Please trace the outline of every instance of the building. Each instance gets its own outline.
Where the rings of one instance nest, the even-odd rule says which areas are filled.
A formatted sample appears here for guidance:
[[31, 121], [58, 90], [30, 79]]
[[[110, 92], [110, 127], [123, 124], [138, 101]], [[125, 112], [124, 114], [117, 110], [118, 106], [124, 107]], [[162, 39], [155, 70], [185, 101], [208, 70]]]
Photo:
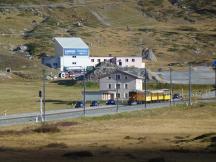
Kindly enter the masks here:
[[[99, 82], [100, 87], [100, 91], [95, 92], [97, 91], [92, 92], [90, 91], [86, 92], [86, 100], [101, 100], [116, 99], [117, 97], [117, 95], [120, 100], [128, 100], [130, 91], [142, 91], [143, 89], [143, 77], [135, 75], [129, 72], [119, 70], [114, 73], [106, 76], [100, 79]], [[118, 90], [118, 94], [117, 92]]]
[[55, 43], [55, 48], [56, 56], [60, 57], [60, 70], [62, 71], [74, 69], [86, 68], [89, 64], [89, 48], [85, 42], [80, 38], [76, 38], [74, 37], [66, 38], [58, 37], [54, 39]]
[[122, 67], [132, 67], [141, 68], [145, 68], [145, 63], [143, 63], [143, 61], [142, 57], [133, 56], [127, 57], [127, 56], [125, 57], [92, 57], [88, 58], [90, 59], [90, 64], [88, 65], [92, 66], [96, 66], [98, 63], [106, 61], [109, 61], [113, 59], [113, 63], [114, 63], [119, 66]]
[[46, 65], [52, 68], [60, 68], [60, 71], [64, 71], [80, 69], [86, 68], [89, 66], [96, 66], [98, 63], [106, 61], [114, 60], [113, 64], [114, 63], [121, 67], [128, 67], [145, 68], [145, 63], [143, 63], [142, 57], [132, 57], [134, 56], [128, 57], [90, 57], [90, 50], [88, 46], [81, 38], [71, 37], [56, 37], [55, 39], [54, 37], [55, 49], [55, 57], [43, 57], [42, 60], [42, 64]]
[[55, 68], [56, 69], [60, 67], [60, 57], [52, 56], [46, 56], [42, 57], [42, 64], [47, 66], [51, 68]]

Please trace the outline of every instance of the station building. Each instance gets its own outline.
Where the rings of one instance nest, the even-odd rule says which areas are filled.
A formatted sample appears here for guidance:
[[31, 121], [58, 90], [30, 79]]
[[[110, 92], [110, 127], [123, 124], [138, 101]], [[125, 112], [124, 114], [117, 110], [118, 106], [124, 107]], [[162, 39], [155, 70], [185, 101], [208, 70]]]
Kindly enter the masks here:
[[42, 64], [46, 65], [52, 68], [59, 68], [62, 72], [64, 71], [82, 69], [86, 68], [90, 66], [96, 66], [98, 63], [111, 60], [111, 59], [115, 61], [112, 63], [114, 63], [122, 67], [130, 67], [145, 68], [145, 63], [143, 63], [142, 57], [133, 56], [129, 57], [90, 57], [90, 50], [88, 46], [81, 38], [75, 37], [56, 37], [55, 39], [54, 37], [55, 51], [55, 56], [49, 57], [43, 57], [42, 60]]

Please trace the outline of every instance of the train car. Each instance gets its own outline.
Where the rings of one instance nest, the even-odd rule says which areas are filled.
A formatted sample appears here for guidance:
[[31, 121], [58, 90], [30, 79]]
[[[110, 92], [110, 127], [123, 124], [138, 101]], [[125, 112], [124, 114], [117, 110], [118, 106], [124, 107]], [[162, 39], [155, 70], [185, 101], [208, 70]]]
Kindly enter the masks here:
[[163, 97], [164, 95], [164, 101], [170, 101], [171, 99], [170, 90], [166, 89], [162, 89], [164, 92]]
[[133, 91], [129, 92], [129, 99], [128, 104], [139, 104], [147, 102], [159, 102], [168, 101], [172, 98], [171, 97], [169, 93], [169, 90], [167, 89], [162, 89], [160, 90], [151, 90], [144, 92], [146, 91]]
[[133, 91], [129, 92], [129, 99], [128, 103], [130, 104], [134, 104], [135, 103], [139, 104], [147, 102], [151, 102], [151, 95], [149, 91]]

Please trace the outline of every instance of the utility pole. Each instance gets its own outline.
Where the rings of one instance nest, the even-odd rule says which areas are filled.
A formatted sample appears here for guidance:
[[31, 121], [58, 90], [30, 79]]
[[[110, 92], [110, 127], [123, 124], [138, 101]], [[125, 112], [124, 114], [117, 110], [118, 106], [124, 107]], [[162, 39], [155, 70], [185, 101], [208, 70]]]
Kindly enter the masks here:
[[[43, 97], [41, 89], [39, 92], [40, 102], [40, 112], [41, 122], [44, 122], [43, 113]], [[37, 118], [37, 120], [38, 120], [38, 119]]]
[[191, 72], [192, 66], [190, 63], [189, 68], [189, 103], [188, 103], [190, 107], [192, 104], [192, 99], [191, 101], [192, 91], [191, 78], [192, 73]]
[[119, 97], [118, 94], [118, 74], [116, 72], [116, 102], [117, 100], [116, 107], [117, 105], [116, 110], [117, 113], [119, 111], [119, 107], [118, 98]]
[[216, 61], [214, 61], [212, 65], [212, 67], [215, 72], [215, 85], [214, 86], [215, 96], [216, 98]]
[[46, 94], [45, 89], [45, 79], [46, 81], [45, 69], [43, 69], [43, 90], [42, 94], [43, 98], [43, 119], [45, 123], [45, 117], [46, 105], [46, 101], [45, 92]]
[[215, 93], [215, 98], [216, 96], [216, 66], [214, 67], [215, 75], [215, 85], [214, 89]]
[[84, 87], [83, 91], [84, 89], [83, 96], [83, 106], [84, 110], [83, 108], [84, 113], [83, 111], [85, 117], [86, 113], [86, 76], [85, 69], [84, 67], [84, 71], [83, 84], [83, 89]]
[[172, 70], [171, 66], [169, 66], [170, 76], [170, 106], [172, 106], [172, 93], [173, 89], [172, 84]]
[[145, 96], [145, 108], [147, 108], [147, 70], [145, 66], [145, 75], [144, 82]]

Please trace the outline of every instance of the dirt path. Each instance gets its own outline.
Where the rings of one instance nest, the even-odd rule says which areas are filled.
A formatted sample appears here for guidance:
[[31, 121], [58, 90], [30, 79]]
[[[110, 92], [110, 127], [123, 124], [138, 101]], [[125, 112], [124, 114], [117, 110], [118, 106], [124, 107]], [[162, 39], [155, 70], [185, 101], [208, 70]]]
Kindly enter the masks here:
[[98, 11], [94, 11], [91, 9], [88, 10], [93, 14], [91, 15], [94, 15], [101, 24], [105, 26], [111, 26], [111, 24], [107, 21], [109, 20], [105, 20], [107, 19], [102, 15], [97, 12]]
[[[96, 18], [102, 25], [107, 26], [111, 26], [111, 24], [104, 15], [103, 15], [95, 10], [91, 9], [90, 7], [86, 5], [85, 7], [88, 8], [89, 11], [92, 15], [96, 17]], [[75, 2], [77, 3], [75, 4], [84, 5], [86, 4], [86, 1], [84, 0], [76, 0]]]

